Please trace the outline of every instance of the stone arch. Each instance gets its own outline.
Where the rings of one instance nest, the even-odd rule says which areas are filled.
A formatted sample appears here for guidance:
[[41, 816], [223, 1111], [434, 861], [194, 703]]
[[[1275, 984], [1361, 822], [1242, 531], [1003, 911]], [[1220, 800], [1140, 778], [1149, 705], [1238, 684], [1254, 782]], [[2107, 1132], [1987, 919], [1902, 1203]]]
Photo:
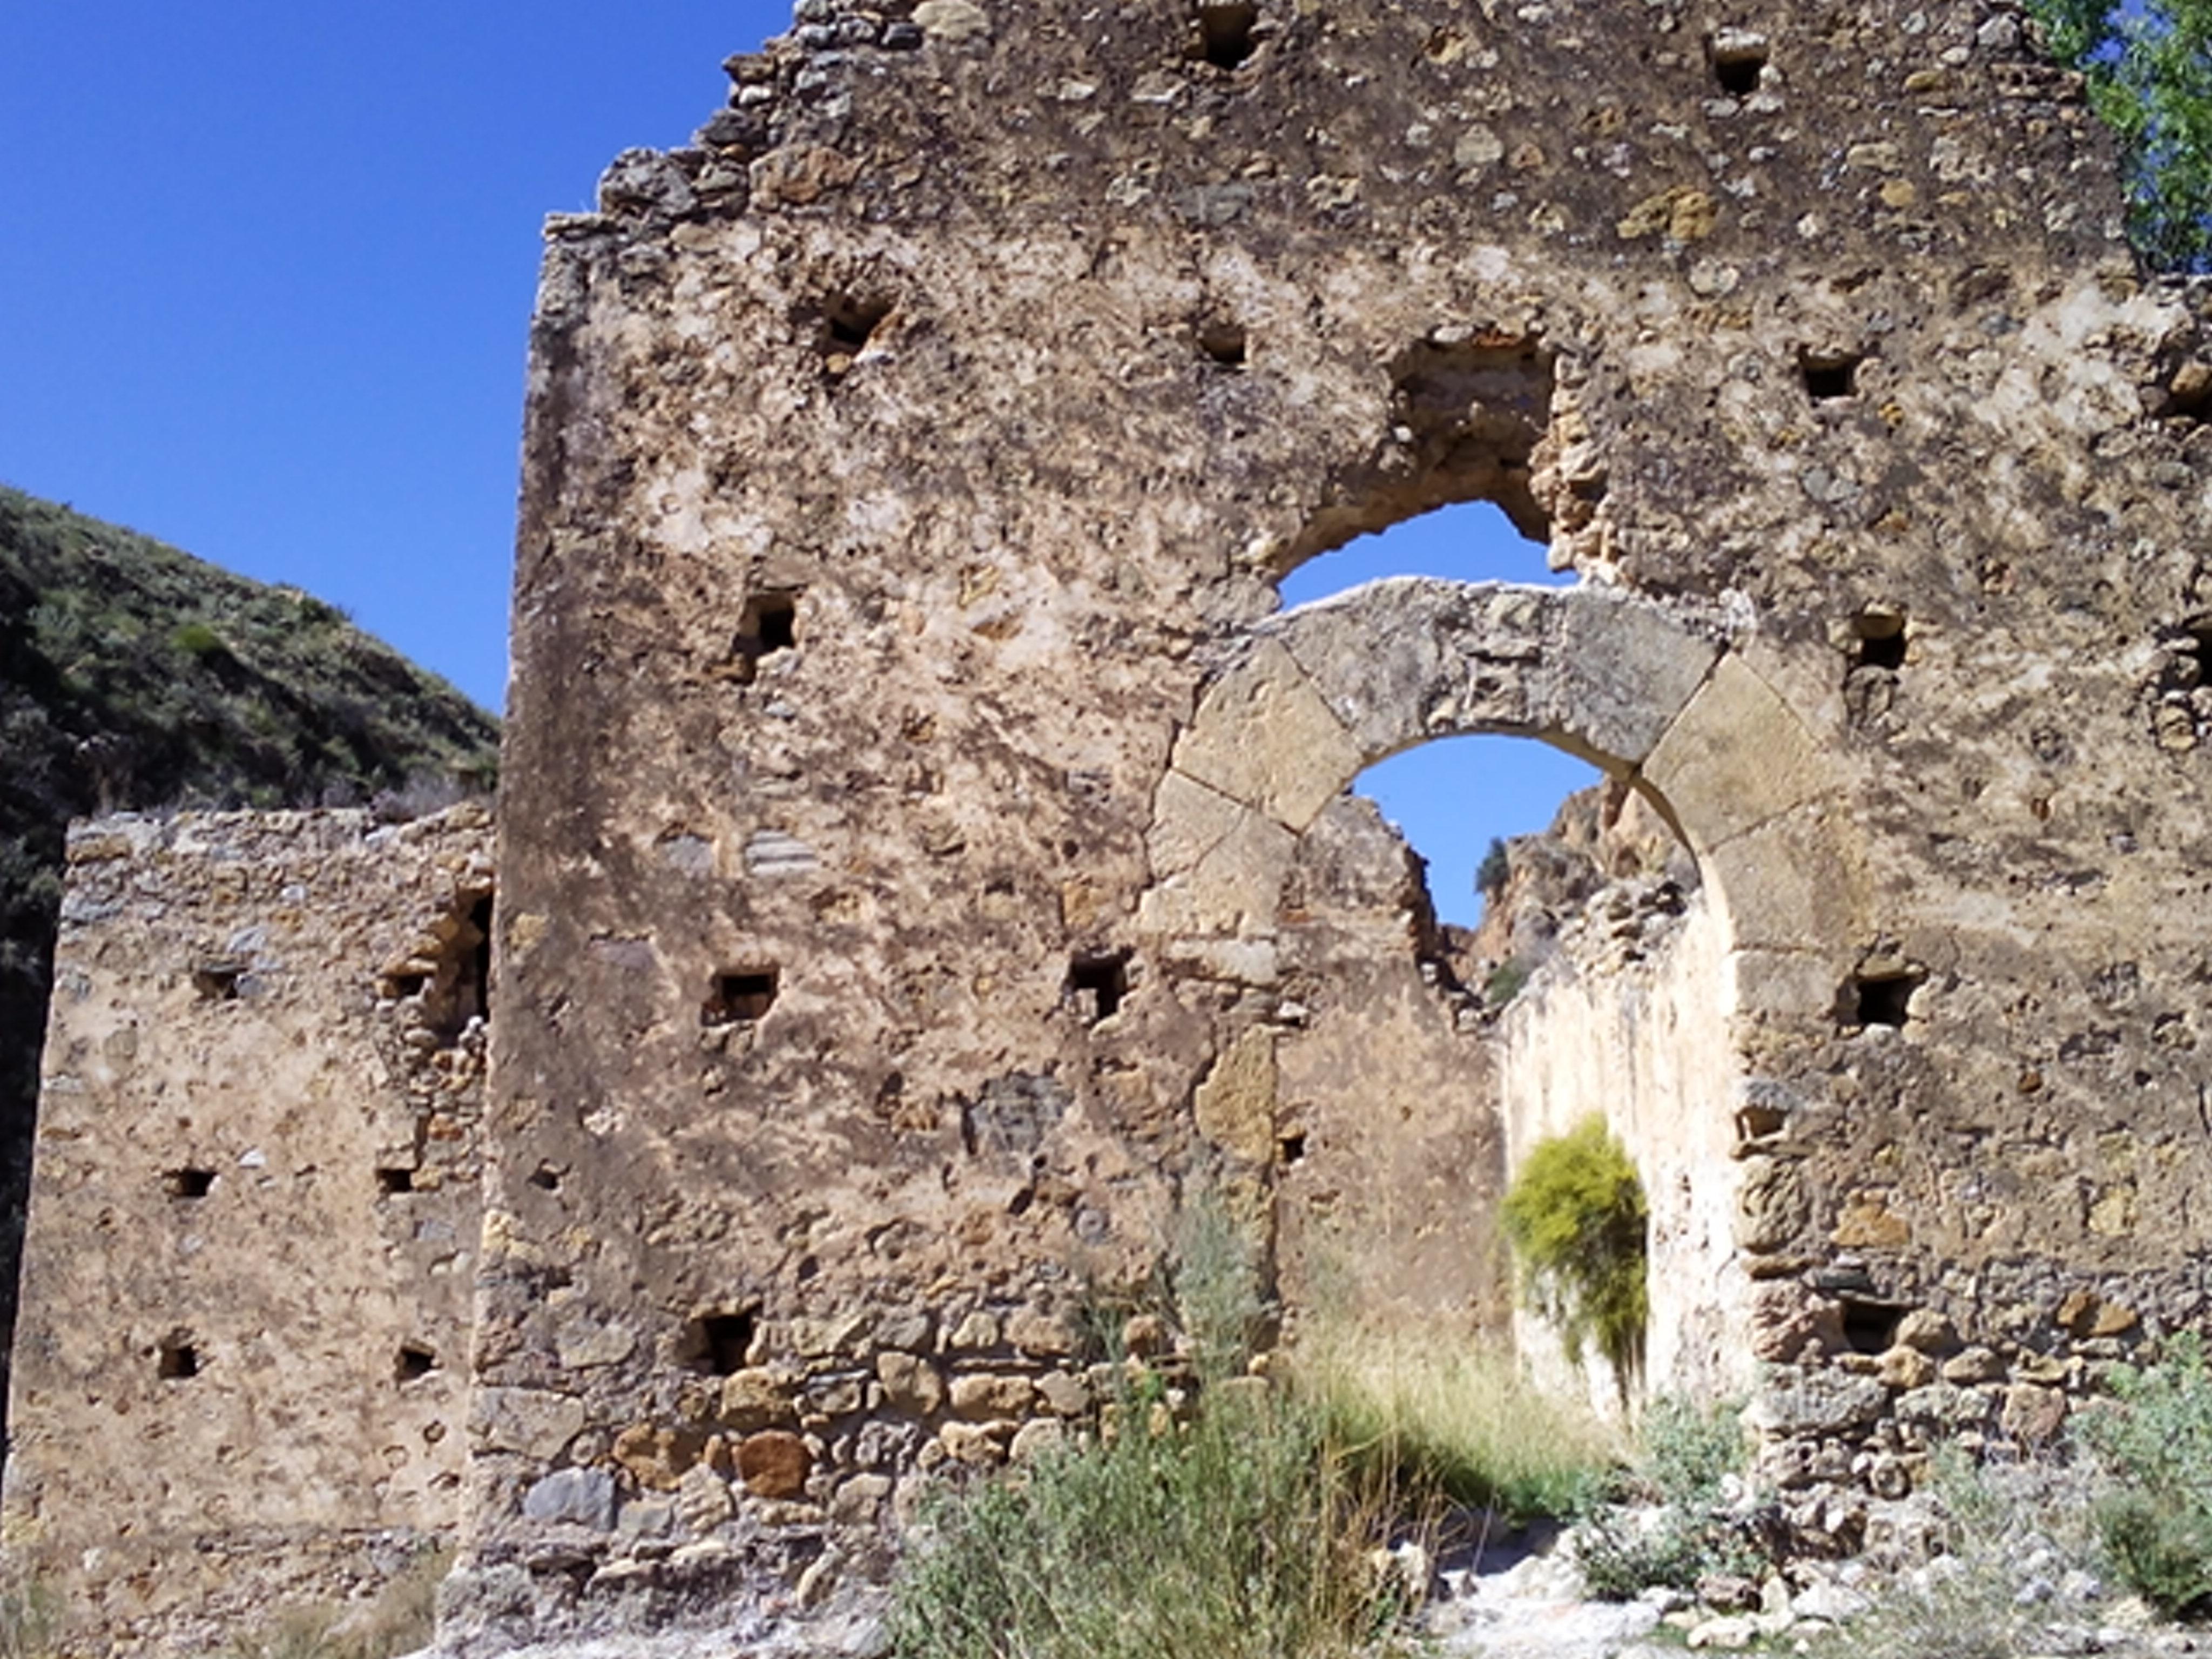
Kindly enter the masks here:
[[[1709, 960], [1664, 1071], [1698, 1076], [1669, 1110], [1639, 1113], [1636, 1101], [1605, 1098], [1605, 1114], [1628, 1141], [1654, 1190], [1655, 1382], [1669, 1387], [1747, 1387], [1750, 1350], [1743, 1332], [1755, 1255], [1782, 1242], [1760, 1208], [1776, 1184], [1761, 1181], [1756, 1032], [1762, 1025], [1832, 1024], [1857, 956], [1869, 939], [1868, 887], [1839, 777], [1806, 718], [1778, 686], [1779, 663], [1762, 672], [1719, 617], [1601, 586], [1559, 589], [1393, 577], [1273, 617], [1252, 630], [1206, 688], [1157, 790], [1148, 847], [1153, 878], [1139, 917], [1148, 943], [1181, 962], [1209, 961], [1222, 979], [1266, 971], [1282, 891], [1302, 836], [1366, 767], [1421, 742], [1474, 733], [1526, 736], [1564, 748], [1635, 787], [1662, 813], [1699, 866], [1711, 916], [1699, 948]], [[1509, 1164], [1557, 1108], [1516, 1098], [1510, 1074], [1500, 1102]]]

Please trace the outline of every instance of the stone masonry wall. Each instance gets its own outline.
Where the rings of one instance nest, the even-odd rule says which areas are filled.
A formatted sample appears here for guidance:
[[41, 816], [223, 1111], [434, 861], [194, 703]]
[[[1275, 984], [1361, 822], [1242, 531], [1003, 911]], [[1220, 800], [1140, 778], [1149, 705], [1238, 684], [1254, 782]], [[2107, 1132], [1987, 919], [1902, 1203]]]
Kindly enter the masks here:
[[75, 829], [50, 1027], [13, 1389], [3, 1520], [9, 1565], [57, 1592], [85, 1651], [199, 1651], [292, 1612], [366, 1596], [457, 1531], [477, 1219], [489, 908], [492, 894], [489, 812], [467, 805], [410, 823], [380, 826], [364, 811], [185, 814], [104, 818]]
[[[1723, 1002], [1699, 1026], [1727, 1054], [1694, 1146], [1728, 1146], [1699, 1212], [1728, 1208], [1776, 1470], [1892, 1483], [1934, 1426], [2045, 1432], [2101, 1358], [2203, 1315], [2205, 957], [2208, 394], [2204, 296], [2145, 283], [2123, 247], [2109, 156], [2069, 79], [2040, 58], [2016, 9], [1985, 0], [1415, 8], [1391, 0], [1082, 6], [807, 2], [795, 33], [732, 64], [732, 96], [686, 150], [620, 157], [592, 213], [553, 222], [534, 334], [501, 864], [506, 890], [465, 1563], [446, 1599], [455, 1640], [674, 1616], [735, 1584], [817, 1601], [879, 1559], [872, 1529], [934, 1461], [998, 1458], [1080, 1373], [1079, 1310], [1148, 1279], [1194, 1193], [1271, 1194], [1297, 1136], [1282, 1091], [1290, 873], [1359, 767], [1429, 736], [1510, 731], [1587, 753], [1654, 802], [1699, 863]], [[1273, 619], [1280, 574], [1354, 532], [1471, 496], [1492, 497], [1586, 580], [1571, 598], [1413, 583]]]

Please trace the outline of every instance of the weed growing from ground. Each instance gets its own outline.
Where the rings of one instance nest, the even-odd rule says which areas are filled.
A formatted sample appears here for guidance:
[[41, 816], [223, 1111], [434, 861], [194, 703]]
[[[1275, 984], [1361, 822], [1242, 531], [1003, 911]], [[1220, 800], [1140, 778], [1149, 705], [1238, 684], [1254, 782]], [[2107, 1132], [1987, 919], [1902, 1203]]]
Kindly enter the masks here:
[[364, 1606], [351, 1610], [332, 1604], [296, 1607], [283, 1613], [263, 1629], [232, 1640], [228, 1651], [229, 1659], [387, 1659], [428, 1647], [434, 1634], [434, 1601], [437, 1586], [451, 1566], [450, 1551], [425, 1550]]
[[1578, 1402], [1543, 1395], [1524, 1381], [1509, 1356], [1423, 1330], [1380, 1334], [1348, 1328], [1302, 1333], [1294, 1358], [1292, 1385], [1321, 1416], [1333, 1438], [1355, 1466], [1410, 1494], [1495, 1511], [1510, 1524], [1575, 1513], [1587, 1505], [1623, 1455], [1620, 1439]]
[[1187, 1427], [1148, 1433], [1144, 1413], [1125, 1412], [1122, 1432], [1054, 1451], [1024, 1469], [941, 1501], [901, 1573], [891, 1627], [900, 1659], [1346, 1659], [1388, 1631], [1402, 1603], [1403, 1589], [1369, 1565], [1371, 1516], [1312, 1413], [1287, 1401], [1233, 1387], [1216, 1392]]
[[2212, 1612], [2212, 1381], [2202, 1340], [2193, 1332], [2173, 1338], [2160, 1364], [2146, 1368], [2115, 1367], [2108, 1378], [2113, 1398], [2077, 1419], [2076, 1432], [2110, 1479], [2111, 1487], [2094, 1505], [2098, 1534], [2116, 1571], [2147, 1601], [2170, 1618], [2195, 1619]]
[[1627, 1600], [1655, 1586], [1688, 1589], [1710, 1573], [1757, 1579], [1772, 1565], [1762, 1513], [1734, 1502], [1730, 1477], [1741, 1475], [1748, 1462], [1749, 1445], [1738, 1407], [1662, 1398], [1648, 1406], [1639, 1429], [1639, 1448], [1632, 1474], [1612, 1496], [1653, 1499], [1644, 1508], [1592, 1505], [1576, 1528], [1575, 1553], [1587, 1587], [1599, 1599]]
[[2022, 1565], [2041, 1558], [2076, 1563], [2094, 1559], [2091, 1472], [2057, 1459], [1987, 1464], [1947, 1447], [1935, 1455], [1929, 1483], [1945, 1516], [1944, 1553], [1885, 1583], [1867, 1611], [1819, 1640], [1812, 1650], [1820, 1659], [2006, 1659], [2052, 1650], [2048, 1633], [2053, 1608], [2045, 1596], [2022, 1591]]

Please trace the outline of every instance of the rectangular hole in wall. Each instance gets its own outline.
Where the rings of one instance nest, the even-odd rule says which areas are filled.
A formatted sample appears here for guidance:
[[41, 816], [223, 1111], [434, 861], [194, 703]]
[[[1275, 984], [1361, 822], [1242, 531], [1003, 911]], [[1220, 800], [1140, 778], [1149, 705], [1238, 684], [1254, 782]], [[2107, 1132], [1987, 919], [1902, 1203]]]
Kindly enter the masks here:
[[1903, 1305], [1847, 1297], [1842, 1302], [1843, 1328], [1846, 1344], [1855, 1352], [1881, 1355], [1894, 1345], [1902, 1321], [1910, 1310]]
[[201, 1000], [214, 1002], [231, 1001], [239, 999], [240, 982], [246, 971], [243, 964], [231, 962], [216, 962], [203, 964], [194, 969], [191, 975], [194, 988]]
[[1072, 958], [1065, 987], [1066, 995], [1089, 1024], [1096, 1024], [1116, 1013], [1129, 993], [1128, 965], [1133, 953], [1127, 949], [1110, 951], [1081, 953]]
[[1910, 973], [1899, 973], [1877, 975], [1863, 975], [1854, 981], [1855, 1022], [1862, 1027], [1880, 1026], [1901, 1029], [1908, 1021], [1911, 999], [1921, 981], [1921, 975]]
[[438, 1369], [438, 1358], [434, 1350], [419, 1343], [408, 1342], [401, 1345], [397, 1354], [394, 1368], [395, 1381], [403, 1385], [426, 1376]]
[[738, 628], [732, 643], [736, 679], [741, 684], [751, 684], [763, 660], [776, 653], [797, 649], [798, 593], [792, 591], [758, 592], [747, 599], [740, 613]]
[[708, 1025], [755, 1022], [763, 1018], [774, 1006], [780, 990], [780, 970], [773, 965], [732, 970], [718, 975], [702, 1011], [702, 1023]]
[[411, 1193], [414, 1189], [414, 1171], [410, 1169], [398, 1167], [386, 1167], [376, 1170], [377, 1188], [380, 1194], [388, 1196]]
[[1808, 396], [1816, 402], [1850, 398], [1857, 392], [1856, 375], [1864, 360], [1863, 354], [1807, 352], [1800, 353], [1800, 370]]
[[708, 1375], [730, 1376], [745, 1368], [757, 1332], [758, 1321], [753, 1312], [738, 1311], [701, 1316], [686, 1325], [680, 1358], [690, 1369]]
[[173, 1198], [196, 1200], [206, 1197], [210, 1192], [216, 1179], [215, 1171], [187, 1167], [167, 1171], [163, 1177], [165, 1191]]
[[158, 1345], [156, 1358], [158, 1377], [166, 1380], [180, 1380], [196, 1377], [200, 1372], [200, 1357], [190, 1334], [179, 1331], [173, 1333]]

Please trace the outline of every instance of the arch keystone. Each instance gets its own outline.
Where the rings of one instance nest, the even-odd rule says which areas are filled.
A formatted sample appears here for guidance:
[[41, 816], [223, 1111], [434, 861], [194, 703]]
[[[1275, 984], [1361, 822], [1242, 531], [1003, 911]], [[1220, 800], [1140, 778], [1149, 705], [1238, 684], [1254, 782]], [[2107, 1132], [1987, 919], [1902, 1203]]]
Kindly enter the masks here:
[[1270, 625], [1356, 743], [1364, 765], [1431, 738], [1466, 730], [1522, 730], [1530, 724], [1528, 685], [1544, 651], [1549, 616], [1558, 596], [1551, 590], [1494, 583], [1468, 584], [1433, 578], [1397, 577], [1375, 581], [1289, 613]]

